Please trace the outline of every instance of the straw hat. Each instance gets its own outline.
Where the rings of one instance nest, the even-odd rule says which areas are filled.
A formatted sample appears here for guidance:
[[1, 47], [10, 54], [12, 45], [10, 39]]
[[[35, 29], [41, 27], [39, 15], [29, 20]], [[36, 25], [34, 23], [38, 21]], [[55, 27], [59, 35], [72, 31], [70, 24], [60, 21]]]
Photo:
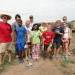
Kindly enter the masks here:
[[2, 19], [3, 17], [7, 17], [8, 20], [12, 19], [11, 18], [11, 16], [6, 14], [0, 14], [0, 18]]

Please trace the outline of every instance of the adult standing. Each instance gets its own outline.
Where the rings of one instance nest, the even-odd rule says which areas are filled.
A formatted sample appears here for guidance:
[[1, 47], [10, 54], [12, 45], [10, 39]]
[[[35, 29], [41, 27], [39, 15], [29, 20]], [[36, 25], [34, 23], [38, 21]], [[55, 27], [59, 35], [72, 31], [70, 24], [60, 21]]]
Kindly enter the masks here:
[[17, 25], [15, 29], [16, 39], [15, 37], [16, 41], [16, 48], [18, 55], [19, 60], [22, 64], [24, 62], [23, 58], [24, 56], [25, 50], [24, 52], [24, 47], [26, 43], [27, 39], [27, 31], [23, 25], [22, 22], [22, 20], [19, 20], [18, 23], [18, 27]]
[[[63, 20], [63, 27], [65, 24], [69, 27], [67, 28], [70, 28], [70, 34], [72, 34], [72, 30], [71, 29], [72, 27], [70, 22], [68, 22], [67, 17], [68, 16], [64, 16], [62, 20]], [[69, 48], [71, 41], [71, 36], [69, 39], [68, 48]]]
[[[71, 36], [72, 32], [71, 27], [72, 29], [71, 24], [71, 23], [67, 21], [67, 16], [64, 16], [62, 20], [63, 20], [63, 25], [65, 29], [65, 26], [67, 26], [69, 30], [69, 32], [68, 32], [70, 35], [69, 39], [67, 40], [69, 40], [68, 44], [68, 48], [69, 48], [71, 41]], [[69, 53], [68, 51], [69, 55], [71, 54]]]
[[0, 65], [3, 64], [4, 57], [3, 57], [6, 52], [8, 53], [9, 58], [9, 62], [11, 62], [11, 49], [10, 45], [12, 41], [12, 37], [11, 36], [12, 30], [11, 26], [8, 22], [11, 18], [11, 16], [6, 14], [1, 14], [0, 16], [2, 20], [1, 22], [0, 20]]
[[[15, 30], [18, 25], [20, 20], [21, 20], [21, 16], [18, 14], [16, 14], [15, 19], [15, 21], [12, 25], [13, 35], [12, 33], [13, 37], [13, 41], [15, 44], [16, 38], [15, 40], [16, 37]], [[18, 55], [18, 52], [16, 48], [16, 55]]]
[[69, 21], [68, 23], [67, 16], [63, 16], [62, 20], [63, 22], [63, 26], [65, 22], [70, 29], [71, 27], [71, 23]]
[[32, 29], [34, 22], [34, 18], [31, 14], [29, 17], [30, 25], [31, 30]]

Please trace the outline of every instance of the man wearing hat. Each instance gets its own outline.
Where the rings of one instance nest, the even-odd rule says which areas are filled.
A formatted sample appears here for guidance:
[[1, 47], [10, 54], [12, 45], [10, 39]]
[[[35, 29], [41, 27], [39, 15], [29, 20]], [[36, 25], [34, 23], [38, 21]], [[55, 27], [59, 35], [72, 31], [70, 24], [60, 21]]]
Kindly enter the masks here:
[[1, 22], [0, 20], [0, 65], [3, 64], [4, 57], [2, 57], [6, 55], [4, 54], [7, 53], [9, 57], [9, 62], [11, 62], [11, 51], [10, 47], [12, 40], [11, 34], [12, 32], [11, 25], [7, 23], [9, 19], [10, 21], [11, 18], [12, 17], [6, 14], [1, 14], [0, 17], [2, 20]]

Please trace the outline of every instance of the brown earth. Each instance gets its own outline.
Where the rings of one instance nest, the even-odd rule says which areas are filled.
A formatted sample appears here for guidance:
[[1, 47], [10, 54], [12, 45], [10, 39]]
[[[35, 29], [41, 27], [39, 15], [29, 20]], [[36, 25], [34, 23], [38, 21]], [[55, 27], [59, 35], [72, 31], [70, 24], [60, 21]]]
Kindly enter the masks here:
[[[75, 69], [74, 71], [75, 67], [75, 60], [74, 62], [75, 56], [73, 55], [71, 56], [72, 60], [71, 63], [67, 64], [63, 64], [61, 61], [55, 60], [50, 60], [48, 59], [44, 60], [41, 58], [39, 62], [33, 62], [33, 66], [29, 67], [26, 66], [26, 62], [23, 64], [17, 64], [19, 63], [14, 64], [7, 68], [6, 69], [1, 75], [75, 75]], [[71, 43], [72, 41], [71, 47], [70, 47], [73, 52], [75, 49], [75, 34], [74, 32], [72, 40]]]

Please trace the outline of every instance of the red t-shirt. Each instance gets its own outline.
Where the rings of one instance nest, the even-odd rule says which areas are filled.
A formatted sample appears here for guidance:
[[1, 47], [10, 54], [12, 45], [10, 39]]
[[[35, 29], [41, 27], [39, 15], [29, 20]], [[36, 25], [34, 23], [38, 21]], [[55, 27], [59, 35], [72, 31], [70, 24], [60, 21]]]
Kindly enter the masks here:
[[12, 30], [11, 25], [7, 23], [0, 22], [0, 42], [3, 43], [11, 42], [12, 40], [11, 36]]
[[54, 39], [54, 33], [51, 31], [47, 31], [43, 32], [42, 36], [44, 40], [44, 44], [48, 45], [51, 41], [52, 43], [52, 39]]

